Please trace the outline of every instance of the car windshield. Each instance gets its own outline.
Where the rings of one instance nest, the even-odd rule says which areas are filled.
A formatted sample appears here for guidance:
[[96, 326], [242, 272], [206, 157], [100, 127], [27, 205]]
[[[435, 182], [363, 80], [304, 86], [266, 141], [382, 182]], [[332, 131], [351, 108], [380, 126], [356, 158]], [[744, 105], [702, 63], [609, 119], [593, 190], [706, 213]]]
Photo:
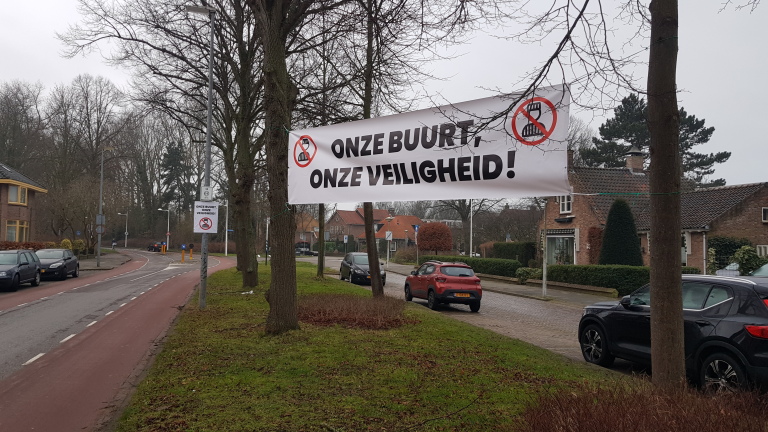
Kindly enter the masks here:
[[354, 254], [353, 259], [354, 264], [361, 265], [368, 265], [369, 263], [368, 256], [366, 255], [355, 255]]
[[17, 254], [15, 253], [0, 253], [0, 265], [12, 265], [17, 264]]
[[54, 259], [63, 258], [64, 251], [49, 250], [47, 251], [43, 250], [39, 250], [37, 253], [38, 257], [42, 259]]
[[440, 271], [444, 274], [450, 276], [469, 277], [474, 276], [474, 272], [471, 268], [456, 266], [443, 266]]
[[766, 264], [761, 267], [753, 271], [750, 275], [753, 276], [764, 277], [768, 277], [768, 264]]

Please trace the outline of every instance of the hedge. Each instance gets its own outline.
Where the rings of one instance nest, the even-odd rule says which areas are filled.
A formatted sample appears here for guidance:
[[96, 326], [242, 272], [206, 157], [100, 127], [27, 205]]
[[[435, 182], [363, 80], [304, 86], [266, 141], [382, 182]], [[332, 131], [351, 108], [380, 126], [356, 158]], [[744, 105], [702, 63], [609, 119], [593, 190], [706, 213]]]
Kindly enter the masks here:
[[498, 242], [493, 244], [493, 257], [496, 258], [516, 260], [527, 265], [532, 260], [536, 258], [536, 242]]
[[[650, 281], [650, 268], [643, 266], [605, 265], [549, 265], [547, 269], [547, 279], [550, 281], [609, 288], [613, 288], [617, 290], [620, 297], [631, 293]], [[694, 267], [682, 267], [682, 274], [700, 274], [699, 270]]]
[[432, 260], [450, 262], [462, 262], [472, 267], [475, 272], [479, 273], [502, 276], [512, 277], [516, 277], [516, 272], [518, 268], [522, 267], [521, 263], [516, 260], [493, 258], [482, 258], [462, 256], [449, 256], [427, 255], [419, 257], [419, 266], [426, 261]]

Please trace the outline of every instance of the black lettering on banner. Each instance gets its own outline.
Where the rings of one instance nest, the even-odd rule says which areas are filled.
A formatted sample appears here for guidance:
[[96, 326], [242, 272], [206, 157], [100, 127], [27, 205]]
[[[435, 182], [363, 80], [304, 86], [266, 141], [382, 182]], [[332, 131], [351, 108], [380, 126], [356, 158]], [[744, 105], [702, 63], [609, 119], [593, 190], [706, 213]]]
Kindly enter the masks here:
[[413, 161], [415, 162], [411, 162], [411, 164], [412, 172], [414, 176], [414, 182], [417, 184], [421, 183], [420, 182], [418, 166], [417, 162]]
[[435, 166], [434, 162], [430, 161], [423, 161], [419, 167], [419, 175], [425, 182], [429, 183], [433, 183], [437, 178], [435, 171]]
[[477, 155], [473, 157], [473, 175], [475, 179], [481, 179], [480, 168], [481, 157]]
[[381, 175], [381, 166], [376, 164], [375, 169], [375, 177], [373, 171], [373, 170], [371, 166], [366, 167], [368, 172], [369, 178], [369, 185], [371, 186], [375, 186], [378, 182]]
[[420, 128], [415, 128], [413, 131], [413, 141], [410, 140], [411, 129], [405, 130], [404, 145], [405, 149], [409, 151], [415, 150], [419, 144], [419, 134]]
[[[421, 139], [423, 148], [428, 149], [433, 148], [437, 141], [437, 137], [438, 133], [437, 132], [438, 126], [436, 125], [430, 128], [425, 126], [421, 128]], [[427, 140], [427, 134], [431, 129], [431, 138]]]
[[399, 170], [402, 176], [402, 183], [405, 184], [413, 184], [414, 180], [408, 177], [408, 174], [405, 163], [401, 163], [400, 165], [399, 163]]
[[468, 143], [468, 127], [474, 124], [474, 120], [464, 120], [466, 121], [461, 121], [457, 122], [457, 126], [460, 128], [461, 132], [461, 145], [467, 145]]
[[[441, 182], [446, 182], [445, 178], [445, 174], [448, 174], [451, 182], [456, 181], [456, 176], [455, 165], [456, 161], [452, 158], [447, 159], [439, 159], [437, 162], [437, 171]], [[447, 166], [444, 164], [447, 162]]]
[[344, 144], [343, 140], [339, 139], [335, 139], [331, 145], [331, 149], [335, 157], [339, 159], [343, 158], [344, 156]]
[[352, 155], [357, 156], [359, 155], [359, 138], [355, 137], [353, 142], [351, 138], [347, 138], [346, 141], [346, 157], [351, 157]]
[[350, 186], [356, 187], [361, 185], [361, 177], [363, 169], [362, 167], [354, 167], [352, 171], [351, 179], [350, 182]]
[[334, 168], [332, 171], [328, 169], [324, 169], [324, 188], [328, 188], [330, 183], [331, 188], [332, 187], [336, 187], [337, 181], [336, 183], [337, 172], [338, 168]]
[[392, 185], [394, 184], [394, 180], [392, 178], [393, 174], [392, 173], [392, 165], [388, 164], [384, 164], [386, 165], [381, 165], [383, 178], [382, 185]]
[[456, 130], [456, 126], [452, 123], [445, 123], [440, 126], [440, 138], [439, 147], [442, 148], [446, 146], [454, 146], [453, 140], [453, 136]]
[[319, 188], [322, 184], [323, 177], [321, 171], [317, 169], [313, 170], [310, 176], [310, 186], [316, 189]]
[[516, 151], [512, 150], [513, 151], [508, 151], [508, 162], [507, 167], [509, 170], [507, 173], [507, 177], [511, 179], [515, 177], [515, 173], [513, 170], [515, 163], [515, 157]]
[[340, 168], [341, 177], [338, 181], [338, 187], [348, 187], [349, 185], [350, 184], [346, 180], [352, 168], [348, 167], [344, 167], [346, 168]]
[[398, 186], [399, 185], [402, 183], [401, 180], [401, 175], [399, 167], [399, 165], [395, 164], [393, 164], [393, 169], [395, 177], [395, 182]]
[[470, 156], [463, 157], [459, 157], [457, 165], [458, 177], [458, 181], [472, 181], [473, 179], [470, 173], [472, 157]]
[[403, 132], [399, 131], [392, 131], [389, 135], [389, 153], [394, 153], [398, 152], [402, 149], [403, 145], [402, 139], [403, 137]]
[[361, 138], [363, 142], [363, 146], [361, 152], [360, 151], [360, 156], [367, 156], [371, 155], [371, 150], [368, 149], [370, 143], [372, 138], [371, 135], [368, 135], [360, 137]]
[[383, 154], [384, 151], [383, 146], [385, 133], [382, 133], [374, 135], [374, 143], [373, 154]]
[[[484, 155], [483, 158], [482, 170], [483, 174], [483, 180], [492, 180], [498, 178], [501, 173], [503, 169], [503, 164], [502, 160], [499, 156], [494, 154]], [[490, 164], [495, 164], [491, 171]]]

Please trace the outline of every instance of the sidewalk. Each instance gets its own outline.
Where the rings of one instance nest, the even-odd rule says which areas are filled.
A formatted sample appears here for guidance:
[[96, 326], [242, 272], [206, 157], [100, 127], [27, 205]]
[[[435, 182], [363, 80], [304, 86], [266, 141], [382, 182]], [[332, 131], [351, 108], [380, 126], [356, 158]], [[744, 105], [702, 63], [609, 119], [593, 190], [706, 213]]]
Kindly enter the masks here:
[[122, 253], [119, 249], [114, 252], [110, 251], [109, 253], [103, 252], [102, 253], [99, 265], [101, 266], [97, 266], [97, 260], [95, 256], [90, 256], [87, 258], [81, 258], [79, 261], [81, 271], [89, 271], [96, 270], [100, 271], [105, 270], [111, 270], [122, 265], [131, 260], [130, 257]]

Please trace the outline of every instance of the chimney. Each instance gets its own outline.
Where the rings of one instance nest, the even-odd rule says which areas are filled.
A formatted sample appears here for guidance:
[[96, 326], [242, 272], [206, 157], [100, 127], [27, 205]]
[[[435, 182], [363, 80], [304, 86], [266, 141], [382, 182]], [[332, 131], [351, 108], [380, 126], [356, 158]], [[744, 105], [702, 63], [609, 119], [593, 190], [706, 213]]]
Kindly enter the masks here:
[[644, 168], [644, 155], [634, 144], [625, 155], [626, 157], [626, 167], [632, 172], [643, 172]]

